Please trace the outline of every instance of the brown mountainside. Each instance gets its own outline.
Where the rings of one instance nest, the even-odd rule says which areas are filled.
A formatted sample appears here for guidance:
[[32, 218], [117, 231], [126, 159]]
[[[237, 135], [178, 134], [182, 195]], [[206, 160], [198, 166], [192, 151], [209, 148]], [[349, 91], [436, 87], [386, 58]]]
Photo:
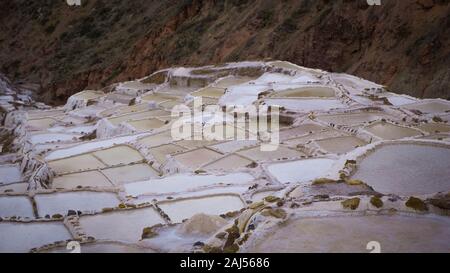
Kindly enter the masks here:
[[233, 61], [264, 59], [280, 59], [290, 61], [304, 66], [357, 75], [388, 86], [390, 90], [420, 97], [437, 97], [450, 98], [450, 0], [381, 0], [382, 6], [369, 6], [366, 0], [271, 0], [135, 0], [131, 1], [113, 0], [82, 0], [82, 7], [69, 7], [64, 0], [43, 0], [39, 1], [13, 0], [0, 2], [0, 70], [14, 80], [40, 84], [39, 98], [47, 102], [61, 103], [71, 94], [86, 88], [99, 88], [114, 82], [141, 77], [161, 68], [177, 65], [202, 65]]

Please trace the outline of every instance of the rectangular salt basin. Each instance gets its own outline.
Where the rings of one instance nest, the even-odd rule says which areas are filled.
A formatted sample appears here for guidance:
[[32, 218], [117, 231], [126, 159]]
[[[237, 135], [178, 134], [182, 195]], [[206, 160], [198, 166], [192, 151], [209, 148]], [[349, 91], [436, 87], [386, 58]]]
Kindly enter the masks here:
[[53, 184], [52, 188], [65, 189], [74, 189], [80, 186], [83, 187], [109, 187], [113, 186], [109, 181], [103, 174], [98, 171], [89, 171], [87, 172], [76, 173], [55, 177], [53, 180]]
[[338, 100], [330, 99], [264, 99], [265, 103], [269, 106], [279, 106], [283, 107], [287, 109], [299, 111], [327, 110], [343, 108], [346, 106]]
[[200, 148], [200, 149], [185, 153], [176, 155], [175, 154], [174, 158], [183, 165], [189, 168], [194, 169], [198, 168], [203, 165], [214, 160], [219, 158], [222, 156], [221, 154], [206, 148]]
[[329, 138], [343, 136], [343, 134], [338, 131], [330, 129], [322, 132], [314, 133], [301, 137], [293, 138], [283, 142], [286, 144], [292, 147], [296, 147], [297, 145], [301, 145], [313, 140]]
[[327, 115], [323, 115], [316, 117], [320, 120], [328, 123], [332, 123], [336, 125], [349, 125], [351, 126], [367, 122], [371, 122], [376, 120], [380, 120], [380, 119], [389, 117], [389, 115], [385, 113], [381, 112], [362, 112], [360, 113], [351, 113], [341, 114]]
[[132, 182], [145, 180], [153, 178], [156, 178], [160, 175], [157, 171], [147, 164], [143, 163], [144, 164], [136, 164], [125, 166], [115, 168], [111, 168], [102, 170], [102, 171], [112, 182], [116, 186]]
[[23, 253], [28, 252], [33, 248], [37, 248], [47, 244], [53, 243], [59, 241], [64, 241], [72, 239], [71, 235], [62, 222], [60, 223], [0, 223], [0, 253]]
[[150, 149], [150, 153], [151, 153], [158, 163], [163, 164], [166, 162], [168, 154], [169, 155], [170, 155], [186, 151], [187, 149], [183, 147], [177, 145], [171, 144], [166, 144], [168, 145], [164, 145]]
[[450, 132], [450, 126], [446, 124], [434, 123], [426, 123], [428, 124], [423, 124], [418, 127], [418, 128], [422, 130], [431, 133], [435, 133], [437, 132], [442, 133], [446, 133]]
[[158, 205], [170, 218], [173, 223], [181, 223], [184, 219], [188, 219], [197, 214], [202, 213], [212, 215], [220, 215], [228, 212], [241, 210], [245, 205], [241, 198], [237, 196], [231, 195], [219, 195], [217, 196], [205, 197], [182, 200], [178, 201], [170, 202], [159, 203]]
[[129, 121], [128, 124], [129, 124], [135, 128], [136, 130], [143, 131], [147, 131], [160, 128], [166, 124], [166, 122], [162, 120], [154, 118], [150, 119], [148, 119], [133, 121]]
[[5, 165], [0, 165], [0, 185], [16, 183], [16, 182], [20, 182], [23, 180], [21, 171], [19, 165], [13, 164], [9, 164]]
[[54, 151], [47, 155], [45, 158], [48, 161], [64, 158], [70, 157], [71, 156], [78, 155], [102, 148], [105, 149], [115, 145], [118, 145], [133, 141], [140, 137], [146, 136], [148, 134], [143, 133], [137, 134], [120, 137], [113, 138], [99, 141], [97, 140], [83, 143], [75, 146]]
[[107, 166], [101, 162], [96, 158], [90, 154], [85, 154], [81, 155], [63, 159], [48, 162], [49, 167], [58, 174], [82, 171], [100, 169]]
[[312, 133], [317, 132], [319, 132], [327, 128], [316, 124], [303, 124], [291, 129], [288, 129], [282, 130], [279, 132], [279, 136], [281, 140], [284, 140], [292, 138], [299, 136], [301, 136]]
[[360, 147], [366, 145], [367, 143], [360, 139], [352, 136], [345, 136], [341, 137], [331, 138], [326, 139], [318, 140], [316, 142], [322, 149], [328, 152], [336, 154], [343, 154], [353, 150], [358, 147]]
[[28, 116], [28, 119], [39, 119], [41, 118], [58, 116], [65, 114], [63, 110], [52, 110], [44, 111], [40, 110], [36, 110], [34, 111], [29, 111], [27, 112]]
[[304, 87], [289, 89], [282, 90], [278, 91], [271, 96], [271, 97], [282, 98], [291, 98], [312, 97], [335, 97], [335, 90], [329, 87], [319, 86], [312, 86], [310, 87]]
[[214, 145], [212, 146], [211, 147], [225, 154], [226, 153], [232, 153], [238, 151], [242, 149], [247, 148], [254, 146], [258, 143], [256, 140], [237, 140], [235, 141], [231, 141]]
[[179, 174], [168, 176], [160, 179], [156, 179], [128, 184], [124, 186], [127, 194], [135, 197], [146, 194], [149, 195], [160, 195], [165, 194], [186, 192], [203, 187], [218, 185], [226, 185], [230, 184], [235, 185], [244, 185], [248, 184], [254, 180], [252, 175], [245, 173], [234, 173], [220, 176], [212, 175], [201, 175]]
[[198, 148], [212, 145], [217, 143], [217, 141], [201, 140], [182, 140], [177, 142], [176, 143], [176, 144], [187, 148], [190, 149], [194, 149]]
[[69, 210], [88, 212], [101, 212], [103, 208], [117, 207], [120, 203], [118, 198], [114, 193], [94, 192], [68, 192], [64, 193], [40, 194], [35, 196], [38, 212], [40, 216], [59, 214], [66, 215]]
[[107, 119], [114, 125], [119, 125], [120, 123], [129, 121], [143, 119], [157, 117], [164, 117], [169, 116], [172, 114], [170, 112], [163, 110], [153, 110], [149, 111], [139, 112], [137, 113], [124, 115]]
[[43, 119], [39, 119], [29, 120], [27, 122], [27, 128], [28, 128], [32, 130], [43, 130], [47, 129], [53, 124], [57, 121], [56, 120], [51, 118], [41, 118]]
[[450, 104], [449, 102], [437, 101], [424, 101], [426, 102], [421, 102], [413, 104], [402, 106], [404, 107], [411, 110], [418, 110], [424, 113], [436, 114], [445, 112], [450, 111]]
[[127, 146], [122, 145], [111, 148], [99, 151], [93, 153], [93, 155], [101, 160], [101, 161], [109, 166], [124, 164], [128, 164], [141, 161], [144, 159], [142, 155], [139, 152], [132, 148]]
[[256, 147], [238, 152], [238, 154], [246, 157], [256, 161], [274, 161], [284, 159], [295, 158], [299, 158], [306, 155], [302, 152], [287, 148], [283, 146], [278, 146], [278, 148], [274, 151], [261, 151], [261, 148], [262, 147], [258, 146]]
[[39, 144], [53, 142], [60, 142], [75, 141], [81, 136], [79, 135], [68, 134], [58, 133], [46, 133], [44, 134], [35, 134], [30, 137], [30, 141], [32, 145]]
[[25, 196], [5, 196], [0, 198], [0, 217], [4, 218], [7, 217], [11, 217], [15, 216], [25, 218], [23, 217], [34, 218], [34, 216], [32, 204], [29, 198]]
[[250, 160], [240, 156], [233, 154], [232, 154], [213, 162], [203, 167], [204, 169], [208, 171], [223, 170], [230, 171], [238, 168], [242, 168], [246, 167], [252, 163], [254, 162]]
[[417, 136], [421, 135], [420, 131], [410, 128], [402, 127], [388, 123], [385, 123], [381, 122], [383, 123], [378, 123], [365, 127], [365, 130], [380, 138], [387, 140], [392, 140], [404, 138], [409, 137]]
[[0, 193], [6, 192], [23, 193], [27, 192], [27, 191], [29, 184], [27, 183], [15, 183], [13, 184], [8, 184], [4, 186], [0, 186]]
[[89, 236], [93, 236], [97, 239], [110, 240], [133, 243], [137, 242], [141, 239], [142, 233], [144, 228], [153, 226], [157, 224], [164, 224], [165, 222], [157, 212], [152, 208], [144, 208], [142, 209], [127, 211], [114, 212], [92, 216], [84, 216], [80, 218], [80, 223], [83, 229]]
[[172, 140], [171, 131], [165, 131], [165, 132], [154, 134], [150, 136], [143, 138], [139, 139], [138, 142], [139, 144], [144, 145], [150, 147], [160, 146], [160, 145], [172, 142]]
[[272, 164], [267, 167], [269, 173], [273, 175], [278, 181], [282, 183], [286, 183], [307, 182], [318, 178], [325, 177], [335, 162], [334, 160], [328, 159], [307, 159], [309, 160], [304, 160], [281, 163]]
[[212, 87], [207, 87], [202, 89], [201, 89], [192, 93], [191, 95], [195, 97], [208, 97], [219, 98], [225, 93], [225, 89], [224, 88]]

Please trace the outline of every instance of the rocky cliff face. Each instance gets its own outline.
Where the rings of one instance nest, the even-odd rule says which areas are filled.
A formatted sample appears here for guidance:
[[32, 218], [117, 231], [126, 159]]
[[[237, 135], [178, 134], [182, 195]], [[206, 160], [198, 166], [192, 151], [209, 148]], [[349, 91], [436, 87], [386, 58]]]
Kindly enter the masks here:
[[156, 1], [84, 0], [82, 7], [70, 7], [63, 1], [34, 1], [17, 0], [0, 2], [0, 69], [12, 79], [40, 84], [39, 98], [47, 102], [60, 103], [73, 93], [88, 88], [100, 88], [117, 81], [141, 77], [161, 68], [177, 65], [195, 65], [216, 64], [229, 61], [264, 59], [283, 59], [306, 66], [354, 74], [386, 85], [393, 91], [421, 97], [438, 97], [449, 98], [450, 68], [450, 5], [448, 0], [382, 0], [382, 6], [369, 6], [365, 0], [350, 1], [346, 0], [288, 0], [280, 1], [258, 0], [186, 0]]

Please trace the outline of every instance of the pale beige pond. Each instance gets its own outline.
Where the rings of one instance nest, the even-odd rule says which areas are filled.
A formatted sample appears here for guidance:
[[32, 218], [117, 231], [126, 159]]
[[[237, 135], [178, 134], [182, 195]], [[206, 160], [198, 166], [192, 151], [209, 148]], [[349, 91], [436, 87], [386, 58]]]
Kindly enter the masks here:
[[166, 124], [166, 122], [160, 119], [152, 118], [153, 119], [148, 119], [133, 121], [129, 121], [128, 123], [136, 129], [140, 131], [147, 131], [160, 128]]
[[331, 129], [320, 132], [318, 132], [307, 135], [300, 137], [290, 139], [283, 142], [283, 143], [288, 145], [291, 147], [295, 147], [298, 145], [302, 145], [314, 140], [329, 138], [338, 137], [345, 135], [334, 129]]
[[169, 202], [164, 202], [157, 205], [169, 216], [173, 223], [181, 223], [185, 219], [191, 218], [193, 215], [201, 213], [212, 215], [218, 215], [233, 211], [237, 211], [243, 208], [245, 205], [241, 199], [237, 196], [231, 195], [218, 195], [220, 196], [215, 196], [183, 200], [179, 201]]
[[415, 253], [422, 252], [449, 252], [450, 229], [449, 228], [450, 222], [448, 218], [441, 217], [437, 218], [398, 216], [375, 216], [343, 217], [311, 218], [294, 220], [274, 229], [268, 236], [258, 238], [246, 251], [253, 252], [313, 253], [370, 253], [366, 246], [370, 242], [375, 241], [380, 243], [382, 253], [400, 252], [398, 253], [411, 252]]
[[105, 176], [98, 171], [90, 171], [86, 172], [76, 173], [55, 177], [53, 180], [53, 184], [52, 188], [70, 189], [74, 189], [80, 186], [83, 187], [111, 187], [112, 185]]
[[43, 118], [39, 119], [27, 120], [27, 128], [28, 128], [32, 130], [44, 130], [50, 128], [52, 124], [53, 124], [57, 121], [55, 119], [49, 118]]
[[313, 97], [334, 97], [335, 95], [335, 90], [329, 87], [315, 86], [313, 87], [303, 87], [299, 88], [289, 89], [278, 91], [272, 95], [271, 96], [271, 97], [276, 98], [292, 98]]
[[78, 93], [72, 96], [79, 99], [88, 100], [96, 99], [101, 97], [105, 95], [104, 93], [100, 91], [91, 90], [87, 90]]
[[432, 133], [446, 133], [450, 132], [450, 126], [446, 124], [434, 123], [428, 123], [418, 126], [419, 130], [420, 129], [427, 132]]
[[303, 124], [291, 129], [280, 130], [279, 134], [279, 138], [283, 140], [290, 139], [312, 133], [319, 132], [327, 128], [316, 124]]
[[434, 101], [429, 101], [427, 102], [423, 102], [414, 104], [406, 105], [404, 107], [411, 110], [418, 110], [424, 113], [431, 113], [429, 114], [442, 113], [448, 111], [450, 111], [450, 102]]
[[0, 217], [4, 218], [7, 217], [14, 217], [12, 216], [34, 218], [33, 208], [30, 199], [26, 196], [5, 196], [0, 198]]
[[72, 238], [69, 232], [65, 227], [62, 222], [58, 223], [5, 223], [0, 223], [0, 253], [23, 253], [28, 252], [33, 248], [37, 248], [41, 246], [59, 241], [64, 241]]
[[278, 146], [278, 149], [274, 151], [261, 151], [261, 148], [262, 147], [258, 146], [256, 147], [238, 152], [238, 154], [246, 157], [256, 161], [274, 161], [284, 159], [295, 158], [299, 158], [303, 156], [307, 156], [303, 153], [283, 146]]
[[222, 88], [228, 88], [232, 86], [242, 84], [256, 79], [256, 77], [249, 77], [231, 76], [233, 77], [228, 77], [217, 81], [214, 85], [215, 87]]
[[13, 183], [22, 182], [23, 179], [19, 164], [6, 164], [4, 165], [0, 165], [0, 185]]
[[144, 138], [142, 138], [139, 140], [138, 141], [139, 144], [145, 145], [149, 147], [153, 147], [172, 142], [172, 141], [171, 130], [167, 131], [149, 136]]
[[139, 112], [137, 113], [124, 115], [116, 117], [110, 118], [108, 119], [112, 124], [116, 126], [123, 122], [134, 121], [134, 120], [145, 119], [153, 118], [158, 117], [164, 117], [169, 116], [172, 114], [170, 112], [163, 110], [153, 110], [149, 111]]
[[198, 168], [203, 165], [214, 160], [219, 158], [222, 156], [221, 154], [209, 149], [203, 148], [201, 148], [196, 150], [181, 154], [175, 155], [174, 158], [183, 165], [189, 168], [194, 169]]
[[159, 106], [166, 110], [171, 111], [173, 107], [178, 106], [176, 105], [180, 105], [183, 104], [179, 101], [175, 100], [169, 100], [171, 101], [167, 101], [159, 103]]
[[383, 118], [392, 118], [388, 114], [381, 112], [362, 112], [360, 113], [337, 114], [331, 115], [323, 115], [316, 117], [320, 120], [328, 123], [332, 123], [338, 125], [347, 125], [351, 126], [368, 122], [379, 120]]
[[100, 169], [106, 167], [102, 162], [90, 154], [86, 154], [63, 159], [48, 162], [49, 167], [58, 174], [83, 171]]
[[230, 171], [234, 170], [238, 168], [242, 168], [247, 167], [250, 163], [251, 165], [252, 161], [240, 156], [233, 154], [231, 154], [214, 162], [203, 167], [203, 169], [204, 169], [208, 171], [221, 170], [226, 171]]
[[114, 212], [92, 216], [84, 216], [79, 219], [82, 227], [89, 236], [93, 236], [97, 239], [110, 240], [133, 243], [138, 242], [141, 238], [142, 232], [145, 227], [151, 227], [157, 224], [163, 224], [165, 222], [157, 212], [152, 208], [143, 208], [145, 209], [140, 209], [128, 211]]
[[167, 156], [172, 155], [178, 153], [187, 151], [187, 149], [183, 147], [177, 145], [171, 144], [166, 144], [168, 145], [164, 145], [157, 147], [155, 147], [150, 149], [150, 153], [151, 153], [158, 163], [163, 164], [167, 161]]
[[366, 145], [367, 143], [360, 139], [352, 136], [341, 136], [343, 137], [330, 138], [326, 139], [318, 140], [316, 142], [322, 149], [328, 152], [336, 154], [343, 154], [353, 150], [358, 147], [360, 147]]
[[167, 95], [169, 94], [153, 93], [155, 94], [150, 94], [142, 97], [142, 100], [146, 101], [161, 102], [169, 100], [176, 100], [177, 98], [178, 97]]
[[7, 192], [22, 193], [27, 191], [29, 184], [27, 183], [16, 183], [12, 184], [9, 184], [4, 186], [0, 186], [0, 193]]
[[408, 137], [412, 137], [421, 135], [420, 131], [410, 128], [403, 127], [388, 123], [382, 122], [380, 123], [376, 123], [372, 125], [365, 127], [365, 130], [371, 133], [376, 136], [386, 140], [392, 140], [404, 138]]
[[125, 166], [113, 168], [105, 169], [101, 171], [110, 179], [110, 180], [115, 186], [120, 185], [136, 181], [140, 181], [149, 179], [159, 177], [159, 173], [154, 169], [147, 164], [143, 163], [141, 164], [136, 164]]
[[94, 156], [98, 158], [107, 165], [112, 166], [123, 164], [128, 164], [138, 162], [144, 159], [142, 155], [136, 150], [130, 147], [124, 145], [120, 145], [112, 148], [99, 151], [93, 153]]
[[224, 88], [212, 87], [206, 87], [192, 93], [191, 95], [195, 97], [207, 97], [220, 98], [225, 93], [225, 89]]
[[101, 212], [103, 208], [108, 208], [117, 207], [120, 202], [115, 193], [79, 191], [81, 192], [70, 192], [47, 194], [37, 194], [34, 198], [36, 202], [39, 216], [43, 217], [47, 215], [53, 216], [51, 215], [57, 214], [66, 215], [69, 210], [88, 212]]
[[42, 118], [49, 117], [59, 116], [64, 114], [64, 111], [62, 110], [44, 110], [46, 111], [40, 110], [37, 110], [33, 111], [29, 111], [27, 112], [28, 118], [30, 120]]
[[179, 145], [185, 147], [189, 149], [194, 149], [203, 147], [213, 145], [217, 143], [217, 141], [201, 140], [182, 140], [175, 143]]

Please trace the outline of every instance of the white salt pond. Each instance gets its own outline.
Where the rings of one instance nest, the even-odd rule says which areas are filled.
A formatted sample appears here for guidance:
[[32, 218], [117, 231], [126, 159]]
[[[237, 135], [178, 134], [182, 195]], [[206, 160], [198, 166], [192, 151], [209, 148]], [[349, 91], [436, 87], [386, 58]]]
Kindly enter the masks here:
[[253, 252], [314, 253], [368, 253], [372, 250], [367, 250], [367, 244], [372, 241], [380, 242], [382, 253], [400, 252], [398, 253], [449, 252], [450, 228], [450, 219], [443, 217], [437, 218], [397, 216], [350, 216], [318, 218], [307, 218], [288, 221], [285, 225], [278, 226], [265, 236], [259, 236], [251, 245], [247, 244], [246, 252]]
[[197, 214], [202, 213], [212, 215], [218, 215], [233, 211], [238, 211], [242, 209], [245, 205], [241, 199], [237, 196], [231, 195], [217, 195], [219, 196], [214, 196], [190, 199], [183, 200], [170, 202], [159, 203], [158, 205], [170, 218], [173, 223], [181, 223], [184, 219], [188, 219]]
[[303, 156], [307, 156], [303, 153], [283, 146], [278, 146], [276, 150], [272, 151], [262, 151], [260, 146], [256, 147], [238, 152], [238, 154], [246, 157], [256, 161], [274, 161], [283, 159], [298, 158], [302, 157]]
[[111, 187], [112, 185], [104, 175], [98, 171], [88, 171], [86, 172], [76, 173], [55, 177], [53, 180], [53, 188], [68, 189], [74, 189], [80, 186], [83, 187]]
[[420, 102], [413, 104], [405, 105], [404, 107], [411, 110], [418, 110], [424, 113], [434, 114], [441, 113], [448, 111], [450, 111], [450, 102], [446, 101], [445, 102], [440, 100], [430, 100], [428, 101]]
[[370, 122], [390, 117], [386, 113], [380, 112], [361, 112], [359, 113], [334, 114], [332, 115], [321, 115], [317, 117], [320, 120], [328, 123], [332, 123], [338, 125], [348, 125], [352, 126], [357, 124], [361, 124], [366, 122]]
[[229, 184], [236, 185], [240, 185], [247, 184], [254, 180], [252, 175], [245, 173], [233, 173], [221, 176], [215, 175], [201, 175], [179, 174], [173, 175], [163, 178], [127, 184], [124, 186], [127, 194], [135, 197], [141, 195], [147, 194], [148, 195], [153, 194], [157, 195], [164, 194], [185, 192], [191, 190], [202, 187], [211, 186], [220, 184], [225, 185]]
[[33, 248], [41, 247], [41, 246], [59, 241], [65, 241], [72, 238], [70, 234], [62, 222], [58, 223], [4, 223], [0, 223], [0, 252], [5, 253], [21, 253], [28, 252]]
[[4, 196], [0, 198], [0, 217], [13, 217], [13, 216], [25, 218], [26, 217], [30, 218], [34, 218], [33, 208], [30, 199], [26, 196]]
[[269, 106], [278, 106], [283, 107], [290, 110], [300, 111], [306, 111], [321, 110], [325, 111], [333, 109], [338, 109], [346, 107], [343, 103], [338, 100], [332, 99], [281, 99], [275, 98], [273, 99], [265, 99], [264, 102]]
[[144, 163], [140, 164], [136, 164], [102, 170], [102, 171], [109, 179], [115, 186], [120, 185], [132, 182], [145, 180], [147, 179], [156, 178], [160, 175], [157, 171], [147, 164]]
[[110, 240], [133, 243], [138, 242], [141, 238], [142, 232], [145, 227], [151, 227], [157, 224], [164, 224], [165, 222], [157, 212], [152, 208], [144, 208], [142, 209], [127, 211], [114, 212], [92, 216], [84, 216], [80, 218], [80, 223], [84, 231], [90, 236], [92, 236], [97, 239]]
[[377, 191], [387, 194], [391, 193], [401, 195], [428, 194], [443, 191], [448, 191], [450, 188], [450, 148], [420, 145], [404, 144], [397, 144], [395, 145], [387, 145], [377, 149], [359, 162], [357, 170], [353, 178], [362, 180], [371, 186]]
[[345, 136], [341, 137], [331, 138], [321, 140], [317, 140], [316, 143], [324, 150], [331, 153], [338, 154], [343, 154], [353, 150], [358, 147], [360, 147], [366, 145], [367, 143], [360, 139], [352, 136]]
[[6, 165], [0, 165], [0, 185], [16, 183], [16, 182], [20, 182], [23, 180], [19, 165], [13, 164], [8, 164]]
[[271, 175], [275, 177], [279, 182], [284, 183], [288, 183], [307, 182], [319, 178], [324, 177], [331, 168], [335, 162], [335, 160], [327, 159], [308, 159], [304, 160], [288, 162], [272, 164], [267, 167], [267, 169]]
[[108, 208], [117, 207], [120, 202], [116, 195], [112, 193], [98, 192], [69, 192], [65, 193], [39, 194], [35, 196], [38, 212], [41, 217], [48, 215], [53, 216], [51, 215], [57, 214], [66, 215], [69, 210], [88, 212], [101, 212], [103, 208]]
[[30, 137], [30, 141], [33, 145], [37, 144], [53, 142], [60, 142], [75, 141], [81, 136], [79, 135], [68, 134], [56, 133], [44, 133], [42, 134], [35, 134]]
[[23, 193], [27, 191], [29, 184], [27, 183], [16, 183], [12, 184], [8, 184], [3, 186], [0, 186], [0, 193], [7, 192]]
[[383, 122], [379, 122], [368, 126], [365, 129], [365, 130], [382, 139], [389, 140], [402, 139], [402, 138], [418, 136], [421, 135], [421, 132], [415, 129], [398, 126], [390, 123]]
[[99, 151], [93, 153], [94, 156], [99, 159], [104, 163], [110, 166], [118, 165], [123, 164], [128, 164], [136, 162], [143, 160], [143, 156], [139, 152], [132, 148], [124, 145], [120, 145], [112, 148]]

